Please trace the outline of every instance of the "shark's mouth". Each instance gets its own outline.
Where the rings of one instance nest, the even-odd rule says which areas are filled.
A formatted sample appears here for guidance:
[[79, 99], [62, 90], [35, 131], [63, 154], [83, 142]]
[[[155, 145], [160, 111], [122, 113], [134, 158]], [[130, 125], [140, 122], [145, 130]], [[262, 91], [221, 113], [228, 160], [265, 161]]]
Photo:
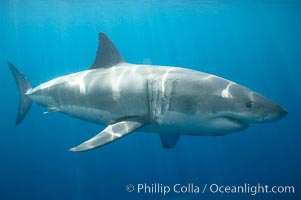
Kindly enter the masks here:
[[224, 117], [232, 123], [236, 124], [236, 125], [241, 127], [242, 128], [247, 128], [248, 127], [248, 123], [241, 120], [233, 117], [226, 116]]

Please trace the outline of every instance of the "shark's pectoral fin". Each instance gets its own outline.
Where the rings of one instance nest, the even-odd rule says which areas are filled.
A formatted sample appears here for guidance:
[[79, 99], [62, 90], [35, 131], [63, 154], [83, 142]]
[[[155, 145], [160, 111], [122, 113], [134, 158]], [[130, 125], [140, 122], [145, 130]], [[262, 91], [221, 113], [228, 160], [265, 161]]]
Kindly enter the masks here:
[[117, 140], [140, 128], [145, 124], [143, 120], [130, 118], [131, 119], [124, 119], [113, 124], [109, 125], [102, 131], [98, 134], [92, 138], [84, 142], [78, 146], [73, 148], [69, 149], [69, 151], [77, 152], [78, 151], [86, 151], [91, 150], [95, 148], [100, 147], [107, 144]]
[[166, 148], [170, 148], [174, 147], [177, 143], [180, 137], [180, 134], [174, 133], [161, 133], [159, 134], [163, 147]]

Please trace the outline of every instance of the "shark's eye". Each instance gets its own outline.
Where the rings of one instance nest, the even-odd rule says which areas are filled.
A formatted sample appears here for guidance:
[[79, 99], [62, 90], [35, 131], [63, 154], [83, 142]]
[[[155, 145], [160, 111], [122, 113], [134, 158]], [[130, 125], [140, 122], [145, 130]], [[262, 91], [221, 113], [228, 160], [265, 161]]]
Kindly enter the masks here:
[[253, 104], [253, 102], [246, 102], [245, 105], [247, 108], [252, 108]]

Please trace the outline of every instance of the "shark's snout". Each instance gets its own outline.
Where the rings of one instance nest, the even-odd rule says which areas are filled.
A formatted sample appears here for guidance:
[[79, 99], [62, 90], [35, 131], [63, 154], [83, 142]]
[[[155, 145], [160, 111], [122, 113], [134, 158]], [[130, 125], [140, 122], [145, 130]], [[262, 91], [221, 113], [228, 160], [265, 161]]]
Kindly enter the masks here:
[[273, 122], [283, 119], [288, 113], [288, 111], [281, 107], [282, 106], [276, 105], [275, 104], [274, 108], [271, 109], [270, 112], [268, 112], [262, 113], [262, 117], [261, 115], [262, 121], [260, 122], [265, 123], [269, 122]]
[[283, 108], [279, 105], [271, 100], [257, 93], [253, 92], [252, 91], [251, 99], [253, 103], [252, 106], [249, 111], [250, 111], [251, 115], [253, 115], [252, 120], [249, 121], [252, 123], [265, 123], [274, 122], [282, 119], [288, 114], [287, 110]]
[[285, 117], [288, 113], [289, 112], [285, 109], [281, 108], [280, 117], [278, 120], [279, 120]]

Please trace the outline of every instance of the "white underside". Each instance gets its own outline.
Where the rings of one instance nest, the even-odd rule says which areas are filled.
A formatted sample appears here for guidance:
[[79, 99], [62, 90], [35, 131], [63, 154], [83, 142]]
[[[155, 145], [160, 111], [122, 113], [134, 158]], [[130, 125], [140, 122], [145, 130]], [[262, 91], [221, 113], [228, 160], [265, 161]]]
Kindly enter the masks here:
[[59, 108], [59, 111], [70, 115], [87, 121], [91, 121], [95, 123], [102, 124], [102, 125], [109, 124], [115, 117], [116, 116], [108, 112], [97, 109], [85, 107], [75, 106], [64, 106]]

